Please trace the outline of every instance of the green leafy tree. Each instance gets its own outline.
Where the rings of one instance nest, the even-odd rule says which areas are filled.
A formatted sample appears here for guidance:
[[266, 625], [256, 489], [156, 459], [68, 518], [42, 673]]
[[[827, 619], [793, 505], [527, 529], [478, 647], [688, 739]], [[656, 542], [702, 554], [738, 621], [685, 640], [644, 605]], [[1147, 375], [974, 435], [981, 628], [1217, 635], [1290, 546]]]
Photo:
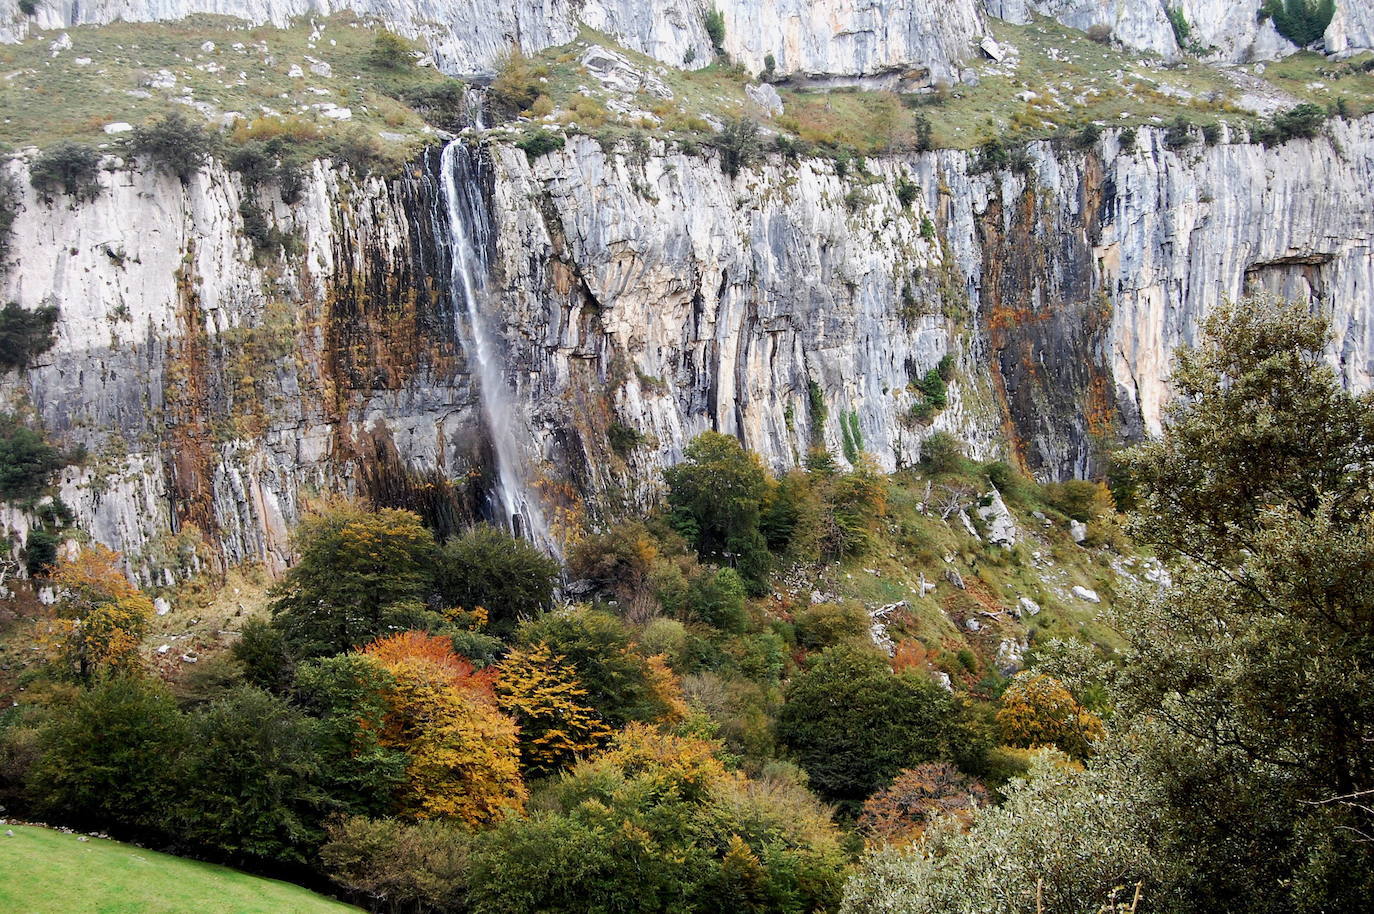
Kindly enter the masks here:
[[521, 620], [531, 618], [552, 608], [554, 591], [560, 576], [560, 564], [530, 544], [488, 524], [471, 529], [446, 543], [439, 552], [436, 567], [436, 588], [448, 606], [472, 610], [483, 607], [494, 630], [508, 632]]
[[612, 728], [618, 728], [630, 721], [653, 721], [670, 712], [654, 688], [650, 669], [646, 659], [634, 650], [629, 629], [619, 618], [603, 611], [583, 607], [554, 612], [521, 625], [515, 636], [519, 644], [528, 648], [544, 645], [574, 670], [581, 687], [587, 692], [580, 700]]
[[7, 501], [31, 500], [37, 497], [47, 485], [53, 473], [62, 467], [64, 462], [59, 452], [44, 440], [40, 433], [27, 427], [16, 417], [7, 413], [0, 413], [0, 499]]
[[175, 762], [186, 744], [187, 729], [172, 695], [157, 681], [135, 676], [120, 676], [101, 681], [52, 707], [38, 733], [38, 756], [28, 775], [26, 794], [40, 815], [84, 829], [122, 828], [137, 836], [154, 836], [164, 831], [163, 812], [175, 793]]
[[1265, 0], [1259, 11], [1259, 20], [1272, 19], [1277, 30], [1281, 34], [1300, 47], [1311, 45], [1323, 36], [1334, 15], [1336, 5], [1335, 0]]
[[135, 127], [128, 140], [129, 154], [175, 174], [183, 184], [203, 168], [209, 158], [212, 146], [212, 138], [201, 124], [193, 121], [180, 111], [172, 111], [158, 121]]
[[189, 716], [189, 745], [183, 757], [176, 816], [176, 833], [183, 839], [232, 861], [306, 863], [322, 839], [321, 821], [329, 803], [322, 789], [317, 722], [281, 699], [251, 687], [242, 687]]
[[673, 527], [693, 544], [702, 560], [720, 564], [735, 564], [751, 590], [761, 592], [770, 562], [765, 539], [760, 529], [762, 510], [773, 484], [757, 455], [745, 451], [734, 437], [707, 431], [696, 437], [687, 447], [683, 462], [665, 470]]
[[826, 797], [856, 804], [887, 783], [901, 770], [940, 757], [945, 751], [951, 709], [948, 697], [934, 682], [922, 676], [892, 673], [884, 657], [860, 647], [842, 643], [824, 650], [806, 669], [789, 683], [777, 726], [779, 738], [808, 773], [812, 785]]
[[272, 610], [276, 623], [296, 657], [320, 656], [343, 652], [372, 640], [380, 634], [414, 627], [419, 605], [430, 592], [436, 547], [432, 536], [414, 513], [389, 509], [375, 511], [345, 502], [304, 519], [295, 534], [301, 558], [275, 589]]
[[296, 691], [300, 701], [319, 722], [320, 784], [336, 806], [349, 815], [380, 816], [392, 812], [394, 795], [406, 779], [406, 754], [395, 747], [384, 745], [383, 735], [388, 705], [386, 696], [395, 686], [395, 679], [386, 669], [357, 653], [309, 661], [301, 666], [296, 679]]
[[34, 309], [28, 309], [9, 301], [0, 312], [0, 371], [25, 368], [34, 357], [51, 349], [55, 342], [53, 332], [59, 316], [59, 309], [53, 305], [41, 306]]
[[30, 183], [41, 194], [50, 199], [58, 193], [63, 193], [74, 198], [79, 202], [92, 200], [101, 192], [98, 176], [102, 155], [92, 147], [78, 143], [65, 141], [43, 150], [30, 168]]

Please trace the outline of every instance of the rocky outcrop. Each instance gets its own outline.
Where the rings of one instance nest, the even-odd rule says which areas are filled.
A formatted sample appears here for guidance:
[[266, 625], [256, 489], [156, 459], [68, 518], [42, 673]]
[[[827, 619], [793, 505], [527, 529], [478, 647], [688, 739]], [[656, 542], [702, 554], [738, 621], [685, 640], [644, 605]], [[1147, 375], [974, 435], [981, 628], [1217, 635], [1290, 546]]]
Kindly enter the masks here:
[[[514, 43], [529, 53], [572, 41], [582, 23], [615, 37], [618, 43], [674, 66], [701, 67], [713, 60], [712, 44], [704, 23], [709, 4], [688, 0], [517, 0], [500, 4], [486, 0], [82, 0], [44, 0], [31, 17], [20, 12], [17, 0], [0, 0], [0, 40], [17, 41], [32, 27], [48, 29], [122, 21], [173, 21], [195, 14], [217, 14], [286, 27], [293, 19], [345, 11], [378, 18], [400, 33], [428, 42], [443, 70], [463, 74], [487, 71]], [[984, 30], [979, 0], [951, 0], [934, 5], [920, 0], [721, 0], [714, 5], [726, 18], [725, 48], [754, 72], [762, 70], [766, 56], [774, 57], [779, 73], [855, 76], [923, 68], [942, 80], [952, 76]]]
[[[918, 458], [923, 438], [941, 429], [965, 438], [976, 457], [1014, 456], [1048, 479], [1098, 470], [1101, 440], [1158, 429], [1171, 351], [1191, 341], [1210, 306], [1251, 286], [1313, 296], [1334, 319], [1331, 361], [1351, 388], [1374, 385], [1374, 224], [1367, 197], [1374, 180], [1374, 119], [1330, 122], [1330, 136], [1271, 149], [1242, 143], [1168, 149], [1161, 131], [1145, 129], [1130, 153], [1109, 133], [1088, 152], [1034, 143], [1027, 173], [972, 173], [968, 154], [954, 151], [873, 159], [842, 172], [832, 160], [768, 158], [728, 178], [712, 153], [671, 152], [658, 143], [610, 152], [587, 136], [531, 163], [520, 150], [493, 143], [479, 183], [493, 222], [488, 316], [505, 344], [505, 377], [537, 458], [535, 486], [557, 507], [603, 511], [641, 505], [654, 496], [659, 472], [704, 428], [734, 434], [780, 469], [822, 444], [843, 462], [866, 450], [888, 470]], [[481, 509], [489, 446], [448, 290], [447, 217], [438, 202], [432, 155], [405, 177], [386, 183], [316, 166], [301, 204], [288, 208], [267, 190], [252, 194], [287, 244], [255, 252], [242, 223], [239, 179], [213, 167], [184, 186], [164, 174], [112, 171], [95, 202], [41, 201], [27, 188], [16, 226], [17, 252], [0, 292], [28, 308], [52, 301], [62, 308], [57, 346], [31, 370], [3, 381], [7, 408], [31, 412], [60, 444], [88, 455], [62, 473], [62, 495], [91, 535], [124, 550], [149, 577], [198, 561], [283, 560], [288, 529], [309, 492], [349, 491], [423, 511], [439, 522]], [[956, 366], [945, 409], [914, 416], [915, 384], [948, 353]], [[9, 508], [0, 519], [21, 542], [28, 516]]]
[[[1188, 50], [1216, 60], [1239, 63], [1278, 59], [1299, 49], [1277, 32], [1272, 22], [1258, 15], [1264, 0], [1048, 0], [987, 0], [987, 14], [1015, 23], [1026, 23], [1035, 15], [1048, 16], [1068, 26], [1085, 31], [1095, 26], [1110, 28], [1113, 39], [1131, 49], [1156, 53], [1168, 58], [1179, 56], [1180, 48], [1166, 11], [1173, 8], [1181, 12], [1189, 27]], [[1343, 55], [1374, 48], [1374, 7], [1362, 0], [1337, 0], [1336, 12], [1322, 42], [1329, 53]]]

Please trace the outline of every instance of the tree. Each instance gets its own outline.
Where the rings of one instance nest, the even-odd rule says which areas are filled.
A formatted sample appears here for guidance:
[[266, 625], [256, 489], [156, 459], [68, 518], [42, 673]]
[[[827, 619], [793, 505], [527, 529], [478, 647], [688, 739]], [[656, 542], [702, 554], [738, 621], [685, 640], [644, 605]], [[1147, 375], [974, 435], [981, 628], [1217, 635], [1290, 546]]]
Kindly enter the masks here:
[[574, 608], [551, 613], [521, 625], [516, 635], [517, 642], [526, 649], [544, 645], [553, 654], [562, 657], [575, 672], [582, 688], [586, 689], [585, 703], [610, 727], [617, 730], [630, 721], [655, 721], [671, 713], [671, 709], [654, 686], [648, 661], [633, 649], [629, 630], [620, 619], [603, 611], [586, 608]]
[[1063, 684], [1053, 678], [1034, 671], [1024, 671], [1017, 674], [1000, 698], [997, 719], [1004, 741], [1011, 746], [1029, 747], [1056, 746], [1072, 756], [1080, 758], [1090, 753], [1092, 743], [1105, 734], [1100, 718], [1083, 708]]
[[374, 67], [387, 70], [401, 70], [412, 60], [410, 44], [403, 38], [385, 29], [379, 29], [368, 55], [368, 63]]
[[[959, 821], [948, 820], [927, 830], [925, 840], [912, 846], [879, 848], [866, 856], [845, 888], [840, 914], [1097, 914], [1127, 909], [1137, 886], [1147, 882], [1151, 864], [1146, 825], [1129, 778], [1112, 770], [1082, 772], [1047, 754], [1038, 757], [1028, 778], [1013, 780], [1004, 790], [1004, 803], [981, 810], [967, 831]], [[1170, 907], [1163, 897], [1162, 910], [1195, 910]], [[1146, 884], [1146, 900], [1157, 897]]]
[[96, 543], [85, 548], [73, 558], [62, 561], [51, 580], [58, 593], [57, 618], [50, 623], [48, 637], [51, 657], [60, 668], [73, 674], [85, 684], [101, 675], [134, 671], [140, 664], [138, 649], [154, 613], [153, 603], [127, 579], [119, 565], [120, 555]]
[[418, 819], [457, 819], [472, 825], [494, 822], [521, 811], [527, 794], [520, 774], [517, 726], [497, 705], [492, 691], [493, 676], [487, 671], [478, 672], [453, 652], [447, 639], [409, 631], [373, 643], [362, 654], [388, 673], [393, 680], [385, 695], [387, 706], [380, 743], [406, 753], [406, 778], [398, 794], [399, 810]]
[[175, 764], [187, 740], [185, 723], [171, 694], [157, 681], [134, 676], [119, 676], [98, 682], [50, 709], [38, 733], [38, 756], [28, 775], [26, 792], [39, 814], [83, 829], [123, 828], [140, 837], [165, 833], [164, 812], [175, 791]]
[[1335, 0], [1264, 0], [1259, 11], [1260, 21], [1271, 17], [1278, 32], [1300, 47], [1307, 47], [1322, 37], [1333, 18], [1336, 5]]
[[725, 174], [733, 178], [757, 159], [761, 148], [758, 123], [750, 118], [728, 118], [714, 141], [721, 154], [721, 167]]
[[537, 774], [553, 774], [570, 765], [605, 742], [612, 732], [594, 711], [583, 702], [588, 692], [581, 685], [573, 668], [560, 656], [554, 655], [547, 645], [540, 643], [531, 647], [513, 649], [500, 664], [501, 675], [496, 687], [499, 702], [519, 726], [522, 763], [527, 770]]
[[130, 154], [171, 172], [185, 185], [208, 161], [212, 144], [211, 137], [200, 124], [190, 120], [180, 111], [172, 111], [156, 122], [135, 127], [129, 135], [128, 146]]
[[901, 770], [938, 757], [945, 752], [945, 736], [951, 710], [948, 696], [932, 681], [919, 675], [893, 674], [884, 657], [862, 647], [842, 644], [825, 649], [806, 669], [789, 683], [776, 728], [780, 739], [807, 772], [816, 790], [833, 799], [856, 804], [890, 781]]
[[394, 796], [405, 780], [407, 758], [398, 747], [384, 745], [388, 692], [395, 687], [395, 678], [370, 657], [354, 653], [310, 661], [300, 667], [295, 690], [304, 707], [319, 720], [320, 783], [330, 798], [344, 813], [366, 816], [385, 816], [394, 810]]
[[937, 474], [954, 473], [961, 471], [965, 463], [964, 445], [956, 437], [944, 432], [936, 432], [922, 442], [920, 463], [928, 472]]
[[971, 823], [978, 811], [989, 806], [990, 797], [986, 789], [975, 779], [969, 778], [948, 762], [928, 762], [900, 772], [891, 785], [874, 794], [865, 802], [857, 823], [860, 830], [874, 842], [893, 844], [912, 843], [942, 817], [950, 817], [965, 825]]
[[334, 881], [350, 893], [370, 903], [374, 910], [429, 912], [460, 910], [464, 900], [471, 835], [468, 831], [444, 822], [426, 821], [407, 823], [392, 819], [372, 820], [359, 815], [333, 821], [327, 826], [328, 840], [321, 850], [321, 859]]
[[0, 371], [26, 368], [34, 356], [47, 352], [55, 343], [53, 332], [59, 316], [59, 311], [56, 305], [47, 305], [32, 309], [25, 308], [14, 302], [8, 302], [0, 312]]
[[558, 563], [530, 543], [489, 525], [480, 525], [447, 542], [438, 553], [435, 585], [446, 604], [469, 610], [484, 608], [495, 631], [510, 632], [518, 621], [532, 617], [551, 608], [561, 569]]
[[768, 565], [767, 544], [760, 530], [761, 511], [773, 484], [757, 455], [746, 452], [735, 438], [709, 431], [696, 437], [687, 447], [683, 462], [664, 472], [674, 529], [694, 545], [702, 561], [736, 565], [750, 587], [756, 589], [763, 585]]
[[545, 812], [526, 819], [508, 821], [478, 836], [472, 857], [470, 904], [475, 913], [622, 911], [628, 912], [749, 910], [775, 912], [824, 910], [836, 903], [844, 858], [827, 811], [795, 783], [751, 781], [725, 769], [716, 744], [635, 724], [622, 731], [604, 752], [577, 765], [566, 777], [550, 784], [543, 801]]
[[352, 503], [338, 503], [304, 519], [295, 533], [301, 558], [273, 591], [272, 612], [292, 651], [300, 657], [322, 656], [346, 651], [387, 632], [409, 629], [431, 585], [435, 546], [433, 538], [413, 513], [390, 509], [374, 511]]
[[190, 715], [188, 748], [184, 758], [176, 813], [177, 835], [228, 860], [297, 863], [307, 863], [322, 838], [321, 822], [329, 800], [321, 788], [317, 722], [278, 698], [246, 685]]
[[36, 499], [48, 484], [52, 474], [63, 466], [64, 462], [58, 451], [45, 441], [42, 435], [26, 426], [12, 414], [0, 413], [0, 499], [11, 502], [30, 502]]
[[92, 200], [100, 193], [98, 174], [102, 155], [92, 147], [78, 143], [65, 141], [43, 150], [30, 168], [30, 183], [41, 194], [50, 199], [57, 193], [64, 193], [80, 202]]

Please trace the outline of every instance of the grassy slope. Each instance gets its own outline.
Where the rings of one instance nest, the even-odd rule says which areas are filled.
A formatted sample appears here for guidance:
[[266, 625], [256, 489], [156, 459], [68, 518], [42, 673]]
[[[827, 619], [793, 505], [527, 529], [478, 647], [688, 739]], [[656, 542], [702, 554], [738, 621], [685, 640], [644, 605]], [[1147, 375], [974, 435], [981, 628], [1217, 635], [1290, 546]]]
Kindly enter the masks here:
[[37, 827], [13, 826], [14, 837], [0, 837], [0, 910], [21, 914], [64, 914], [81, 911], [90, 914], [184, 914], [191, 911], [207, 914], [340, 914], [358, 909], [323, 897], [298, 886], [253, 876], [227, 868], [153, 852], [122, 843], [94, 838], [82, 842], [74, 835]]
[[[395, 72], [377, 68], [367, 60], [377, 33], [368, 23], [344, 15], [321, 19], [318, 38], [308, 23], [298, 22], [288, 29], [251, 25], [224, 17], [199, 16], [169, 23], [120, 23], [67, 29], [73, 48], [54, 55], [50, 48], [61, 32], [39, 32], [17, 45], [0, 46], [0, 142], [12, 147], [45, 146], [64, 139], [106, 143], [105, 124], [121, 121], [137, 124], [164, 113], [178, 98], [205, 104], [217, 114], [236, 112], [249, 119], [274, 114], [303, 117], [335, 131], [356, 126], [373, 133], [386, 132], [415, 143], [426, 136], [421, 118], [386, 93], [449, 81], [433, 69], [411, 66]], [[352, 119], [343, 123], [322, 117], [322, 103], [351, 109]], [[149, 85], [164, 68], [176, 78], [175, 86], [160, 89]], [[311, 71], [312, 59], [330, 66], [328, 77]], [[304, 76], [290, 77], [291, 66], [299, 66]]]

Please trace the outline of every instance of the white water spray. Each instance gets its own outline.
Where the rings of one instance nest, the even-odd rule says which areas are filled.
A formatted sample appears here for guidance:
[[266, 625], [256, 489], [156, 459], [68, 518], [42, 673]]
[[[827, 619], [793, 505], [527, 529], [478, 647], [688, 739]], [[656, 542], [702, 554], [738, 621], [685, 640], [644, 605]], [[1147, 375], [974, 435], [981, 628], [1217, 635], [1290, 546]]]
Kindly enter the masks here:
[[491, 330], [486, 313], [490, 300], [486, 284], [489, 273], [488, 255], [493, 232], [479, 181], [480, 153], [457, 138], [444, 146], [440, 162], [441, 192], [446, 209], [450, 260], [450, 292], [457, 332], [470, 364], [475, 366], [482, 410], [493, 447], [497, 482], [490, 509], [513, 534], [526, 538], [556, 556], [559, 549], [548, 528], [540, 498], [529, 486], [529, 458], [520, 438], [529, 436], [512, 404], [511, 392], [504, 376], [502, 346]]

